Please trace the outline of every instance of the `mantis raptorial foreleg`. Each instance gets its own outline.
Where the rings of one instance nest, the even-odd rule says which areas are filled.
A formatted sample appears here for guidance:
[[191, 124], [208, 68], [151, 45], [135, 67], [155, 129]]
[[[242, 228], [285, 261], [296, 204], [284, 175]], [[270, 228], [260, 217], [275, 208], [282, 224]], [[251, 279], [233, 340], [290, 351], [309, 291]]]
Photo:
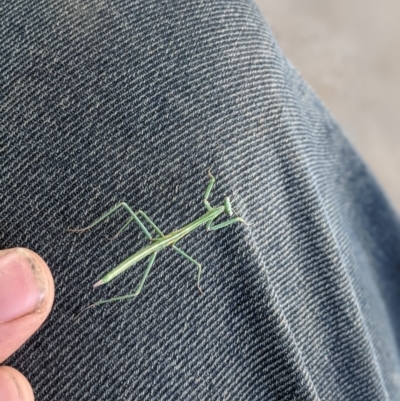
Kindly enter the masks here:
[[231, 219], [216, 225], [213, 225], [213, 220], [209, 222], [206, 226], [207, 230], [209, 230], [214, 231], [225, 227], [235, 223], [238, 222], [242, 222], [243, 224], [244, 220], [242, 218], [238, 217]]
[[208, 200], [210, 194], [213, 186], [215, 182], [215, 178], [211, 174], [209, 170], [208, 174], [210, 181], [206, 188], [204, 195], [204, 204], [207, 210], [212, 210], [212, 208]]

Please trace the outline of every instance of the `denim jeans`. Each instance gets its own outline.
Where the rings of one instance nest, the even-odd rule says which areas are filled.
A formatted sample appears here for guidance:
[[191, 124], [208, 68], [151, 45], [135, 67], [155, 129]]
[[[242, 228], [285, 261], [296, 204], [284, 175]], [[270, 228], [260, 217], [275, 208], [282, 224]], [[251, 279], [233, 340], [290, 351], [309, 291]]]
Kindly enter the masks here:
[[[2, 89], [0, 225], [2, 248], [21, 246], [35, 250], [49, 263], [56, 281], [56, 302], [47, 323], [7, 362], [29, 377], [38, 401], [69, 400], [375, 400], [400, 400], [399, 342], [400, 338], [400, 232], [398, 220], [370, 173], [323, 105], [282, 54], [260, 12], [250, 0], [79, 0], [14, 0], [3, 2], [0, 35]], [[92, 290], [92, 284], [118, 263], [149, 242], [140, 230], [133, 225], [112, 242], [105, 237], [118, 231], [128, 216], [122, 211], [80, 236], [66, 230], [87, 225], [119, 201], [125, 201], [135, 210], [144, 210], [166, 234], [204, 214], [203, 196], [210, 167], [217, 181], [209, 199], [216, 207], [229, 195], [236, 212], [252, 225], [236, 224], [214, 232], [199, 228], [178, 245], [203, 265], [202, 296], [196, 288], [196, 267], [169, 248], [159, 253], [140, 296], [129, 301], [102, 305], [86, 311], [78, 321], [73, 320], [82, 308], [95, 301], [133, 292], [147, 264], [140, 263], [108, 284]]]

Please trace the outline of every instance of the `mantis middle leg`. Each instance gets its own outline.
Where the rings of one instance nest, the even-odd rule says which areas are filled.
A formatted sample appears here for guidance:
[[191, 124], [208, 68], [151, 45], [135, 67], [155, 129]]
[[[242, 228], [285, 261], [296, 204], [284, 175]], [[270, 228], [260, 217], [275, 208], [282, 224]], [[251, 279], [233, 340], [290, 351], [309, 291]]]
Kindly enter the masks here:
[[[179, 254], [188, 260], [196, 266], [198, 270], [197, 277], [197, 286], [200, 292], [200, 293], [204, 294], [200, 287], [200, 280], [202, 269], [201, 264], [195, 260], [181, 249], [174, 245], [171, 247]], [[142, 216], [156, 232], [160, 237], [165, 236], [162, 232], [157, 226], [144, 212], [140, 210], [136, 214]]]

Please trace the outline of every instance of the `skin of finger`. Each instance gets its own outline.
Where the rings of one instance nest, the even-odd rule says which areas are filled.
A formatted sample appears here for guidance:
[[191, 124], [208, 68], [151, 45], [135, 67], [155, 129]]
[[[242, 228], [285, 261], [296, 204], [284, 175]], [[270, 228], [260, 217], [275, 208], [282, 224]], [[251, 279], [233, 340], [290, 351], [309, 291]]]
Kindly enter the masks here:
[[[52, 275], [47, 265], [41, 257], [29, 249], [23, 248], [14, 248], [13, 250], [18, 252], [22, 255], [30, 260], [30, 262], [35, 264], [35, 268], [40, 272], [40, 277], [46, 287], [45, 298], [41, 304], [39, 309], [32, 313], [8, 322], [0, 323], [0, 363], [7, 358], [21, 346], [42, 324], [50, 313], [54, 299], [54, 283]], [[10, 249], [0, 251], [0, 256], [7, 252], [13, 251]]]
[[[0, 367], [0, 386], [3, 386], [3, 390], [7, 392], [9, 396], [13, 396], [12, 400], [25, 401], [34, 401], [34, 396], [33, 391], [27, 379], [19, 372], [13, 368], [5, 366]], [[0, 391], [1, 394], [1, 388]]]

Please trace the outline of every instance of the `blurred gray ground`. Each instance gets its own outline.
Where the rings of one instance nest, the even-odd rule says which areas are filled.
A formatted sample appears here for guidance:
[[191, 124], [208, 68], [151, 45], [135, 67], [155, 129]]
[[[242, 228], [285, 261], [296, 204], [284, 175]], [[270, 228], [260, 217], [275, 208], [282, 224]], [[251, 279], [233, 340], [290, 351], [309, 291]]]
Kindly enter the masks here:
[[255, 0], [272, 28], [283, 51], [323, 101], [342, 127], [345, 133], [366, 162], [381, 185], [395, 208], [400, 212], [400, 23], [400, 0]]

